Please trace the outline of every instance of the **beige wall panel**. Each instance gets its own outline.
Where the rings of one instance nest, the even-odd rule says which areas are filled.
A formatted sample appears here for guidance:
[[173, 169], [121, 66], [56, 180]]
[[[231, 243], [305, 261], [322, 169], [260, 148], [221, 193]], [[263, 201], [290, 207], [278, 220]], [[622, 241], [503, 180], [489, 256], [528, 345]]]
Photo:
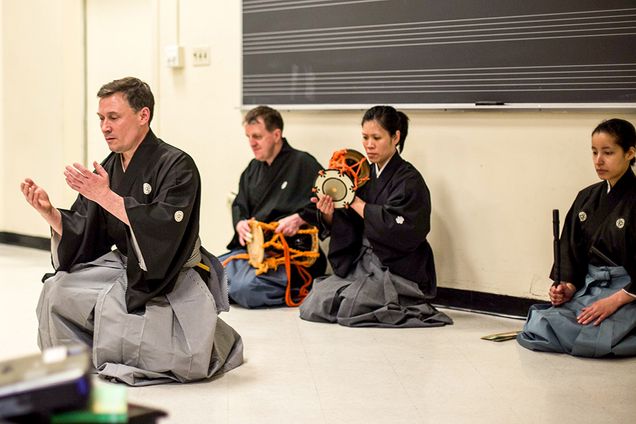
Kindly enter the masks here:
[[[158, 54], [157, 49], [157, 6], [159, 2], [155, 0], [86, 0], [86, 48], [87, 52], [86, 69], [87, 86], [86, 91], [87, 117], [87, 160], [90, 165], [94, 161], [100, 162], [109, 152], [99, 128], [99, 121], [96, 114], [98, 105], [97, 92], [104, 83], [127, 76], [135, 76], [150, 84], [159, 104], [160, 94], [156, 87]], [[158, 128], [159, 120], [154, 118], [152, 124], [154, 129]]]
[[[227, 201], [230, 192], [237, 190], [239, 174], [252, 157], [241, 126], [242, 115], [240, 110], [241, 76], [241, 20], [239, 2], [174, 1], [161, 3], [160, 14], [160, 45], [162, 50], [166, 45], [181, 44], [185, 51], [185, 66], [181, 69], [171, 69], [162, 64], [160, 68], [161, 84], [161, 130], [160, 137], [191, 154], [198, 164], [203, 184], [201, 232], [202, 241], [210, 250], [218, 254], [223, 253], [232, 233], [231, 216]], [[208, 46], [212, 57], [210, 66], [192, 66], [192, 47]]]
[[3, 89], [4, 85], [4, 41], [5, 37], [3, 28], [5, 28], [4, 17], [4, 3], [0, 1], [0, 180], [4, 183], [0, 183], [0, 199], [3, 199], [0, 203], [0, 232], [5, 228], [5, 209], [7, 208], [8, 200], [5, 196], [5, 191], [8, 186], [4, 182], [8, 180], [8, 175], [5, 163], [6, 160], [5, 151], [4, 118], [4, 93]]
[[34, 0], [27, 2], [16, 1], [2, 2], [3, 68], [2, 77], [3, 127], [2, 136], [3, 152], [2, 161], [3, 175], [2, 230], [30, 235], [49, 236], [48, 226], [24, 201], [18, 187], [23, 178], [29, 176], [45, 187], [56, 205], [65, 206], [76, 196], [67, 188], [63, 178], [63, 165], [82, 158], [83, 128], [82, 6], [80, 0], [67, 0], [56, 2]]

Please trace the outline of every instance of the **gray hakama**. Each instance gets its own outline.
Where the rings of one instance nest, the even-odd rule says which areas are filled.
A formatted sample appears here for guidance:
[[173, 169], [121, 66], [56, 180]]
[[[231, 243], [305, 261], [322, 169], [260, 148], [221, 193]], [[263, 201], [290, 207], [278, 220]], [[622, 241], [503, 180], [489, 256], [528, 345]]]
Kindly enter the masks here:
[[41, 349], [66, 343], [81, 342], [93, 347], [93, 365], [101, 377], [121, 381], [129, 385], [138, 386], [171, 382], [187, 382], [208, 378], [239, 366], [243, 360], [243, 343], [237, 332], [219, 318], [218, 314], [229, 309], [226, 281], [220, 264], [214, 257], [203, 255], [201, 261], [213, 270], [205, 282], [194, 268], [182, 268], [173, 290], [150, 300], [141, 312], [127, 313], [125, 297], [127, 284], [126, 257], [115, 250], [91, 262], [73, 266], [70, 272], [60, 271], [46, 281], [37, 306], [39, 325], [38, 343]]
[[577, 291], [570, 301], [556, 307], [546, 304], [533, 305], [529, 311], [528, 318], [523, 330], [517, 337], [518, 343], [529, 349], [541, 351], [566, 353], [577, 356], [590, 357], [601, 357], [609, 355], [622, 356], [631, 356], [636, 355], [636, 302], [624, 305], [613, 314], [604, 320], [597, 326], [593, 324], [580, 325], [575, 318], [580, 314], [582, 308], [607, 297], [629, 285], [631, 280], [624, 267], [613, 267], [589, 265], [584, 287]]
[[364, 240], [361, 255], [352, 271], [344, 278], [333, 275], [315, 281], [311, 291], [300, 307], [300, 318], [311, 321], [334, 323], [352, 327], [390, 327], [394, 328], [419, 327], [434, 327], [452, 324], [452, 319], [429, 304], [430, 298], [423, 293], [417, 283], [393, 274], [384, 266], [373, 252], [366, 239]]

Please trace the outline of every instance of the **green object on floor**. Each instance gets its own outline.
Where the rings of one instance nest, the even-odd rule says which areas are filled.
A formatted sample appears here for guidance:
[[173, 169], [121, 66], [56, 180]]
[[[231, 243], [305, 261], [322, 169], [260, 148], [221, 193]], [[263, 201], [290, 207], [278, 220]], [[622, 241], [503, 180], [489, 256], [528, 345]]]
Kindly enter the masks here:
[[481, 337], [481, 339], [490, 341], [499, 342], [516, 339], [517, 334], [521, 332], [522, 331], [512, 331], [510, 332], [498, 333], [485, 336]]
[[88, 409], [66, 412], [54, 415], [51, 420], [52, 424], [93, 423], [128, 423], [128, 417], [126, 391], [126, 387], [114, 384], [96, 382], [92, 388]]

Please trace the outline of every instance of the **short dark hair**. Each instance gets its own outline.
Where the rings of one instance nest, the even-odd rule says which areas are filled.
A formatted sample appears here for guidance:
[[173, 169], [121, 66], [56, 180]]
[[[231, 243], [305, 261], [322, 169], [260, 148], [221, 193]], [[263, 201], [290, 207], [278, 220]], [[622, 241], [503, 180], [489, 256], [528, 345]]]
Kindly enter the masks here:
[[379, 105], [371, 108], [366, 111], [362, 119], [362, 124], [368, 121], [376, 120], [382, 128], [388, 132], [392, 138], [399, 129], [400, 132], [400, 139], [397, 146], [398, 151], [401, 153], [404, 147], [404, 143], [408, 133], [408, 125], [409, 119], [406, 114], [397, 110], [391, 106]]
[[150, 112], [149, 123], [151, 122], [154, 111], [154, 97], [148, 84], [135, 77], [127, 77], [112, 81], [103, 85], [97, 93], [97, 97], [102, 98], [108, 97], [117, 93], [122, 93], [128, 102], [131, 108], [136, 112], [140, 111], [143, 107], [148, 107]]
[[259, 117], [262, 119], [267, 131], [272, 132], [276, 129], [280, 129], [282, 134], [284, 123], [281, 114], [276, 110], [268, 106], [261, 105], [254, 108], [247, 112], [243, 121], [244, 124], [253, 124], [257, 122]]
[[[605, 133], [615, 138], [616, 143], [626, 152], [632, 147], [636, 148], [636, 131], [633, 125], [629, 122], [625, 120], [617, 118], [602, 121], [593, 131], [592, 135], [599, 133]], [[634, 165], [636, 158], [632, 158], [629, 165]]]

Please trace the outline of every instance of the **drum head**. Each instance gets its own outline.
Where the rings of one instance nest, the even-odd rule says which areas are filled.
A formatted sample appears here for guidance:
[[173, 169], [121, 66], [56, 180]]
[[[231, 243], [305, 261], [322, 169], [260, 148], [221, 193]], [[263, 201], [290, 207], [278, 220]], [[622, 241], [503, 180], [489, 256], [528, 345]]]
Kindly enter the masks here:
[[251, 230], [252, 237], [251, 240], [247, 241], [247, 249], [249, 256], [249, 263], [253, 265], [262, 263], [264, 259], [264, 236], [262, 227], [258, 225], [258, 221], [254, 220], [250, 220], [249, 223]]
[[315, 182], [314, 190], [319, 199], [328, 194], [332, 197], [335, 208], [341, 208], [349, 205], [355, 197], [354, 185], [350, 177], [334, 169], [329, 169], [322, 172], [317, 178]]

